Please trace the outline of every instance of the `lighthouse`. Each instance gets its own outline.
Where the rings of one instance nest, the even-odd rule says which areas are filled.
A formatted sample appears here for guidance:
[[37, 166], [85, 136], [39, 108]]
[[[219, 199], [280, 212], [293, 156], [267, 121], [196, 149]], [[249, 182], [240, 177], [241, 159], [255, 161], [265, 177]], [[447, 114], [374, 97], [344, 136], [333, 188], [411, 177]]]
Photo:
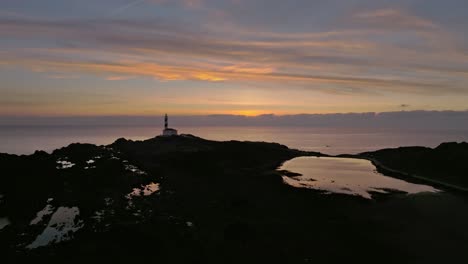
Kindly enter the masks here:
[[171, 136], [178, 135], [178, 133], [176, 129], [170, 128], [168, 126], [168, 116], [169, 115], [165, 114], [164, 125], [163, 136]]

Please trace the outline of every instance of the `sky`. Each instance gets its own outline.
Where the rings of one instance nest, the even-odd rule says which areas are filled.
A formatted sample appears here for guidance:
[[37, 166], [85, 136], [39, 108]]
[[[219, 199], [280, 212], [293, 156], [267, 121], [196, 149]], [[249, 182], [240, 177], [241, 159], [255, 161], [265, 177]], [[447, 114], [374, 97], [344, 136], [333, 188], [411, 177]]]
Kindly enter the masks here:
[[214, 114], [257, 115], [273, 113], [277, 115], [380, 112], [426, 110], [467, 111], [468, 103], [468, 1], [460, 0], [254, 0], [0, 0], [0, 116], [149, 116], [167, 113], [174, 115], [209, 115]]

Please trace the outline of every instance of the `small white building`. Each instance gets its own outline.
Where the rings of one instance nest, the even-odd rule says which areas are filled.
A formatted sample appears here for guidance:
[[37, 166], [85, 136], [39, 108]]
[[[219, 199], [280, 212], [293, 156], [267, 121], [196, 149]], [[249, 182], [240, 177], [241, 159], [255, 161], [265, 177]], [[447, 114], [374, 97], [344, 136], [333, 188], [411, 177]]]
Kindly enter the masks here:
[[171, 136], [178, 135], [178, 131], [176, 129], [170, 128], [168, 126], [168, 117], [166, 113], [165, 118], [165, 127], [163, 131], [163, 136]]

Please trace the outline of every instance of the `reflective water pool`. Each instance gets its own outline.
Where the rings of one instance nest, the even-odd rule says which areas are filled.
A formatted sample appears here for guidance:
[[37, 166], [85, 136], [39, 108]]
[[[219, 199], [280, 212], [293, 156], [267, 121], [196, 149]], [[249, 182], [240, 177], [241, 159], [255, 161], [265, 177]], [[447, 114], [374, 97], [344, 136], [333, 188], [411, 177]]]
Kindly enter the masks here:
[[438, 190], [430, 186], [410, 183], [402, 180], [385, 176], [377, 172], [375, 167], [370, 161], [361, 159], [317, 157], [299, 157], [286, 162], [278, 169], [300, 174], [300, 176], [288, 177], [290, 176], [282, 176], [285, 183], [298, 188], [307, 188], [321, 190], [330, 193], [337, 193], [361, 196], [371, 200], [371, 192], [386, 193], [391, 190], [404, 192], [411, 194], [425, 192], [437, 192]]
[[9, 225], [10, 223], [9, 219], [5, 217], [0, 217], [0, 230], [1, 230], [5, 227]]
[[[25, 247], [28, 249], [33, 249], [51, 244], [69, 240], [72, 238], [74, 233], [83, 227], [83, 222], [77, 219], [80, 212], [78, 207], [59, 207], [52, 216], [47, 226], [41, 234], [30, 244]], [[38, 217], [40, 214], [38, 212]]]

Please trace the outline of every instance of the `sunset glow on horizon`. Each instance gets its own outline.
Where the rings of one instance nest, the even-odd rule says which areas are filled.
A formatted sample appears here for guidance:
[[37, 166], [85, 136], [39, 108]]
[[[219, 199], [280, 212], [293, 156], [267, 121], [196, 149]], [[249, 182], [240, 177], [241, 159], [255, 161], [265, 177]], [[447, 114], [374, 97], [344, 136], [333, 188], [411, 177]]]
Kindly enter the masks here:
[[460, 0], [439, 1], [433, 0], [390, 1], [382, 0], [330, 1], [224, 0], [117, 0], [27, 1], [5, 0], [0, 3], [0, 78], [0, 116], [53, 116], [160, 115], [167, 112], [176, 115], [232, 114], [250, 116], [274, 114], [373, 112], [423, 110], [468, 110], [468, 33], [468, 2]]

